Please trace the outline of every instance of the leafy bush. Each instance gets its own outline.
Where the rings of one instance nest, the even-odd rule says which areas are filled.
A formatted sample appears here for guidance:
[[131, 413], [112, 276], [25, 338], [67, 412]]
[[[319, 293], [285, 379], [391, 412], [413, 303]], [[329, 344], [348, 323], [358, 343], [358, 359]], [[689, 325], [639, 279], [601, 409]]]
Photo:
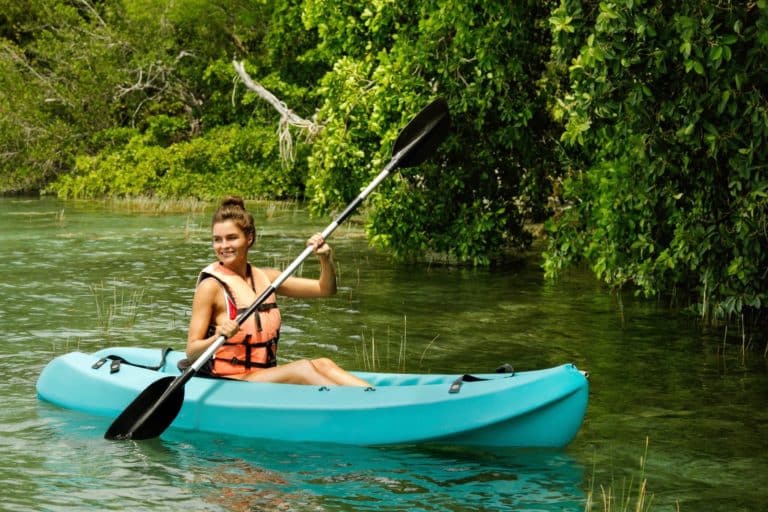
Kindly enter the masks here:
[[304, 21], [319, 32], [318, 56], [333, 65], [318, 92], [324, 101], [317, 115], [326, 125], [320, 139], [312, 148], [308, 189], [314, 210], [326, 210], [351, 199], [388, 160], [392, 142], [410, 117], [437, 95], [447, 97], [453, 115], [455, 136], [441, 148], [434, 164], [420, 166], [418, 176], [395, 179], [383, 184], [374, 200], [368, 228], [373, 243], [407, 259], [434, 252], [451, 261], [486, 265], [506, 248], [525, 246], [530, 240], [522, 225], [527, 218], [543, 219], [550, 179], [558, 170], [548, 147], [552, 126], [548, 123], [543, 99], [538, 95], [536, 83], [545, 63], [547, 34], [536, 25], [548, 14], [547, 2], [465, 1], [431, 2], [375, 2], [364, 5], [332, 5], [319, 0], [306, 0]]
[[298, 165], [289, 170], [281, 167], [274, 129], [255, 126], [242, 128], [238, 126], [224, 126], [211, 130], [203, 136], [165, 146], [157, 143], [166, 140], [167, 133], [159, 127], [169, 127], [165, 119], [149, 123], [153, 128], [142, 134], [135, 134], [125, 146], [93, 156], [78, 156], [73, 172], [62, 177], [49, 188], [62, 197], [138, 196], [151, 195], [162, 197], [192, 197], [204, 199], [216, 199], [229, 194], [238, 194], [248, 198], [292, 198], [302, 194], [305, 177], [304, 167]]
[[[332, 3], [325, 0], [205, 1], [106, 0], [97, 3], [32, 0], [22, 9], [10, 1], [0, 12], [0, 184], [1, 190], [32, 190], [46, 186], [64, 197], [115, 195], [216, 198], [233, 192], [249, 197], [307, 197], [312, 211], [325, 213], [348, 203], [386, 164], [399, 131], [418, 110], [439, 95], [449, 100], [454, 132], [430, 162], [387, 179], [371, 199], [367, 227], [372, 242], [400, 258], [432, 258], [483, 266], [530, 242], [525, 223], [547, 220], [548, 244], [543, 267], [550, 278], [576, 262], [586, 262], [599, 278], [614, 288], [633, 287], [645, 295], [693, 296], [704, 317], [722, 317], [765, 307], [768, 293], [767, 89], [768, 2], [615, 0], [504, 1], [416, 0]], [[298, 114], [325, 126], [311, 145], [299, 142], [295, 166], [283, 167], [278, 156], [275, 110], [235, 80], [231, 57], [247, 60], [249, 72]]]
[[643, 295], [695, 291], [702, 316], [723, 316], [765, 306], [768, 295], [768, 170], [768, 104], [764, 92], [768, 87], [765, 63], [768, 59], [768, 10], [765, 2], [737, 3], [715, 1], [647, 2], [576, 2], [565, 0], [550, 18], [553, 37], [553, 69], [567, 69], [567, 78], [550, 110], [564, 123], [563, 141], [567, 146], [571, 171], [562, 186], [563, 210], [547, 224], [551, 237], [544, 267], [551, 277], [575, 261], [586, 260], [598, 277], [615, 288], [634, 284]]

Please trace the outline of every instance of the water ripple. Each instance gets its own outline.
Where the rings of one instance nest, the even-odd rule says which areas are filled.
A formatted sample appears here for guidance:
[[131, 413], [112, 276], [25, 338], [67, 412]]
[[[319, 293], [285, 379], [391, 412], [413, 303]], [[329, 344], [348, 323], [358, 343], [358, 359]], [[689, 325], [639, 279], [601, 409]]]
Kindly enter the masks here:
[[[486, 270], [399, 265], [367, 247], [363, 236], [335, 236], [333, 242], [339, 269], [339, 295], [318, 301], [283, 300], [282, 360], [332, 355], [343, 367], [432, 372], [491, 371], [504, 361], [520, 370], [574, 362], [592, 372], [589, 410], [584, 428], [566, 452], [498, 452], [420, 447], [359, 448], [221, 438], [169, 431], [160, 440], [138, 443], [106, 442], [102, 436], [110, 422], [60, 409], [37, 400], [34, 382], [45, 364], [58, 354], [76, 350], [91, 352], [112, 345], [183, 348], [196, 275], [212, 258], [208, 235], [209, 215], [145, 215], [113, 211], [101, 203], [0, 199], [0, 326], [0, 397], [0, 481], [3, 511], [115, 510], [441, 510], [582, 510], [593, 472], [597, 486], [637, 477], [645, 438], [652, 437], [646, 472], [656, 507], [673, 509], [679, 497], [681, 510], [760, 510], [764, 504], [764, 476], [768, 467], [765, 402], [768, 385], [762, 351], [741, 355], [719, 335], [703, 334], [692, 320], [654, 302], [606, 293], [587, 273], [575, 270], [556, 283], [544, 282], [537, 262], [520, 268]], [[253, 252], [254, 261], [283, 267], [303, 248], [303, 239], [319, 227], [302, 212], [270, 217], [259, 215], [260, 238]], [[307, 261], [300, 272], [316, 276], [317, 262]]]

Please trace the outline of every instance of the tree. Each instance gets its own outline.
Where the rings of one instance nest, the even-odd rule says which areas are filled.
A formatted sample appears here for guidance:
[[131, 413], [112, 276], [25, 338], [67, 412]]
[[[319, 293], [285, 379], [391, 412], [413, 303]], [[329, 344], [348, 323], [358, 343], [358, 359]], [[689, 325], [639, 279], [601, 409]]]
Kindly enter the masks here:
[[[296, 197], [303, 189], [307, 165], [299, 163], [291, 173], [281, 171], [273, 138], [275, 114], [233, 81], [232, 54], [245, 55], [258, 71], [270, 70], [264, 81], [275, 90], [303, 106], [307, 89], [281, 80], [280, 72], [293, 77], [296, 66], [279, 58], [285, 48], [301, 52], [301, 47], [290, 48], [290, 43], [312, 41], [311, 33], [304, 30], [295, 38], [266, 37], [272, 24], [284, 29], [299, 21], [296, 2], [189, 0], [175, 3], [131, 0], [91, 4], [86, 0], [75, 2], [40, 1], [46, 20], [62, 9], [72, 16], [59, 16], [51, 29], [29, 31], [20, 50], [27, 60], [33, 91], [44, 91], [46, 83], [36, 79], [40, 74], [49, 82], [68, 89], [70, 101], [65, 108], [45, 118], [69, 128], [67, 139], [57, 145], [46, 139], [41, 145], [56, 152], [48, 174], [41, 174], [35, 161], [26, 166], [34, 180], [19, 188], [37, 189], [45, 186], [62, 196], [144, 195], [216, 197], [227, 192], [262, 197]], [[35, 95], [26, 102], [28, 120], [43, 112], [43, 100]], [[34, 23], [32, 14], [23, 20], [24, 26], [51, 25], [46, 22]], [[86, 101], [88, 117], [72, 106]], [[6, 178], [12, 175], [10, 161], [4, 164]], [[36, 154], [26, 151], [19, 156], [32, 159]], [[8, 178], [3, 188], [15, 188]], [[22, 82], [17, 76], [10, 76], [10, 81]], [[64, 59], [61, 45], [69, 52]], [[13, 102], [23, 96], [14, 93]], [[314, 63], [303, 67], [312, 70]]]
[[317, 29], [320, 41], [315, 52], [333, 68], [323, 79], [318, 93], [324, 98], [317, 117], [326, 125], [310, 156], [308, 190], [315, 210], [324, 210], [348, 201], [384, 162], [400, 127], [435, 95], [448, 98], [454, 120], [455, 137], [445, 146], [435, 166], [422, 166], [417, 177], [388, 181], [374, 199], [368, 228], [372, 242], [403, 258], [420, 256], [428, 252], [453, 261], [486, 264], [499, 257], [504, 248], [525, 246], [531, 238], [523, 228], [525, 219], [543, 219], [550, 180], [558, 172], [550, 150], [553, 126], [549, 123], [543, 98], [539, 96], [535, 82], [543, 71], [549, 36], [537, 24], [548, 14], [547, 2], [465, 1], [434, 1], [376, 2], [358, 5], [306, 0], [304, 19], [309, 27]]
[[563, 185], [562, 199], [565, 207], [548, 225], [550, 237], [545, 266], [550, 277], [577, 261], [584, 259], [599, 278], [614, 287], [634, 286], [645, 295], [696, 292], [702, 317], [721, 317], [764, 306], [768, 297], [768, 170], [768, 105], [765, 94], [768, 84], [768, 10], [765, 2], [749, 3], [721, 1], [642, 2], [624, 1], [583, 3], [564, 0], [550, 19], [554, 39], [553, 62], [568, 73], [551, 111], [566, 126], [562, 139], [568, 147], [570, 171]]
[[84, 1], [82, 6], [42, 1], [30, 2], [27, 11], [14, 8], [4, 9], [4, 38], [0, 41], [0, 108], [3, 112], [0, 142], [2, 161], [2, 185], [4, 189], [27, 190], [38, 188], [56, 175], [64, 162], [70, 161], [74, 153], [87, 148], [87, 139], [80, 130], [86, 126], [106, 129], [112, 118], [112, 96], [103, 92], [118, 79], [112, 72], [114, 52], [105, 52], [102, 44], [93, 44], [99, 38], [113, 40], [112, 34], [102, 18]]

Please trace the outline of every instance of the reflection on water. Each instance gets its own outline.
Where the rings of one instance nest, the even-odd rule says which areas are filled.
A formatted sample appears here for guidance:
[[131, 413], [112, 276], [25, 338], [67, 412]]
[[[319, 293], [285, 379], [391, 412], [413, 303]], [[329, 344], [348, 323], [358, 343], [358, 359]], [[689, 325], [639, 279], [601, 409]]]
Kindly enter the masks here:
[[[102, 440], [107, 421], [57, 409], [36, 399], [34, 383], [44, 365], [56, 355], [73, 350], [93, 351], [112, 345], [183, 348], [195, 276], [212, 258], [209, 240], [209, 213], [163, 214], [115, 211], [97, 202], [67, 202], [0, 198], [0, 390], [0, 482], [5, 510], [582, 510], [593, 476], [597, 493], [602, 485], [621, 493], [625, 482], [638, 482], [646, 438], [651, 438], [644, 471], [656, 510], [708, 511], [762, 510], [766, 501], [765, 476], [768, 472], [768, 373], [764, 359], [765, 340], [755, 338], [748, 352], [740, 352], [741, 341], [719, 332], [703, 333], [692, 318], [663, 304], [608, 293], [585, 272], [573, 271], [554, 283], [545, 282], [536, 262], [495, 270], [396, 265], [367, 247], [358, 226], [348, 223], [333, 236], [341, 290], [336, 297], [315, 301], [283, 300], [282, 360], [330, 356], [349, 369], [451, 373], [490, 371], [506, 361], [520, 371], [571, 362], [591, 373], [590, 400], [586, 421], [574, 442], [563, 452], [495, 452], [404, 447], [368, 448], [248, 442], [169, 432], [162, 440], [145, 443], [115, 443]], [[302, 250], [305, 238], [327, 223], [295, 208], [267, 212], [256, 209], [259, 239], [254, 252], [255, 264], [284, 266]], [[308, 259], [298, 272], [316, 276], [317, 263]]]
[[[487, 450], [459, 448], [409, 446], [376, 448], [300, 443], [281, 443], [169, 431], [161, 439], [144, 442], [108, 442], [100, 439], [109, 422], [42, 404], [38, 410], [50, 448], [39, 458], [41, 472], [51, 476], [38, 480], [37, 497], [40, 503], [99, 506], [103, 508], [136, 507], [181, 507], [240, 510], [577, 510], [583, 507], [583, 467], [565, 452], [542, 450]], [[132, 492], [139, 485], [142, 493]]]

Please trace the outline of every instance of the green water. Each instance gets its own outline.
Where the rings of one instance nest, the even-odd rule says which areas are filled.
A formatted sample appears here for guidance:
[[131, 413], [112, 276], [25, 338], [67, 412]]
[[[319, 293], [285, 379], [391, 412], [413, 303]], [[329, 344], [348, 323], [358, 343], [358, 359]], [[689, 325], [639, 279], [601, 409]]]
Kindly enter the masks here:
[[[41, 368], [56, 355], [74, 350], [91, 351], [115, 345], [183, 348], [195, 275], [212, 257], [209, 242], [209, 213], [156, 214], [118, 209], [100, 203], [0, 198], [0, 323], [4, 334], [0, 343], [0, 452], [1, 510], [558, 510], [583, 510], [588, 489], [611, 488], [617, 498], [636, 492], [644, 476], [656, 510], [735, 511], [764, 510], [768, 497], [768, 378], [764, 338], [742, 339], [738, 333], [703, 332], [691, 317], [664, 304], [610, 295], [586, 273], [572, 272], [556, 283], [546, 283], [534, 260], [504, 269], [483, 270], [397, 265], [367, 247], [358, 226], [343, 225], [332, 238], [339, 270], [339, 295], [315, 301], [283, 300], [282, 360], [329, 355], [347, 368], [423, 372], [488, 371], [507, 361], [520, 371], [571, 362], [591, 373], [590, 405], [581, 432], [567, 449], [560, 451], [522, 451], [408, 447], [370, 448], [301, 444], [273, 444], [172, 432], [153, 442], [108, 442], [101, 439], [109, 421], [62, 410], [36, 400], [34, 385]], [[259, 265], [284, 266], [299, 254], [308, 235], [325, 227], [329, 219], [311, 219], [298, 207], [255, 209], [260, 235], [252, 259]], [[309, 260], [300, 272], [316, 276], [317, 265]]]

